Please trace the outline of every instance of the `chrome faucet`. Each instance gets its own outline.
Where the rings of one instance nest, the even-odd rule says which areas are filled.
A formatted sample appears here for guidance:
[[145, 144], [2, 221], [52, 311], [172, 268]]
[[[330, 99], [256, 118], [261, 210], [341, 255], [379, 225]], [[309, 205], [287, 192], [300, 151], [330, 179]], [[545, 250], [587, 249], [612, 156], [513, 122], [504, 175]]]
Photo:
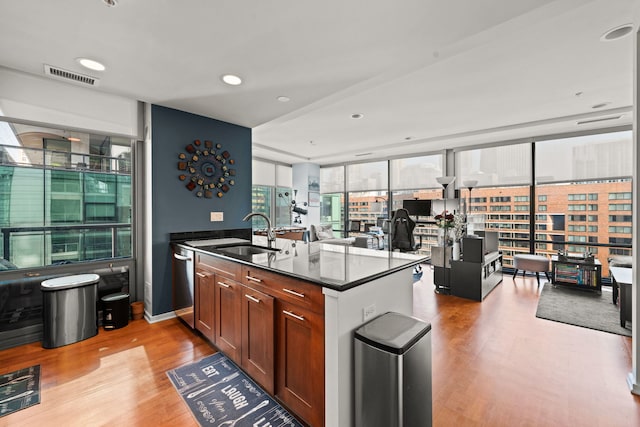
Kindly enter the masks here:
[[243, 218], [243, 221], [247, 221], [254, 216], [259, 216], [265, 219], [267, 223], [267, 232], [268, 248], [272, 248], [273, 243], [276, 240], [275, 233], [272, 227], [270, 219], [264, 214], [262, 213], [257, 212], [253, 212], [248, 214]]

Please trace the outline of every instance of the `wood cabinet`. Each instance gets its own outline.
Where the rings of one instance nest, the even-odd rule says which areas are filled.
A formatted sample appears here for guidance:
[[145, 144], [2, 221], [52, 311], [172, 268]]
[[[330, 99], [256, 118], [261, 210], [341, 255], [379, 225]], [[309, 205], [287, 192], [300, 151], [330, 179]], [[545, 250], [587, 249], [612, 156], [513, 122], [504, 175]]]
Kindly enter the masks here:
[[310, 425], [324, 426], [324, 296], [320, 286], [252, 266], [244, 265], [210, 255], [199, 253], [196, 257], [196, 328], [221, 351], [245, 370], [257, 383]]
[[311, 425], [316, 426], [324, 426], [324, 321], [323, 316], [299, 305], [295, 305], [283, 300], [278, 300], [276, 305], [277, 309], [277, 329], [276, 394], [288, 407]]
[[240, 365], [241, 361], [241, 291], [242, 285], [235, 281], [227, 278], [217, 273], [215, 284], [215, 301], [214, 305], [215, 319], [215, 342], [216, 346], [235, 362]]
[[274, 348], [275, 344], [274, 325], [274, 297], [247, 286], [242, 286], [241, 305], [241, 339], [242, 343], [241, 364], [247, 373], [254, 379], [269, 393], [273, 395], [275, 391], [274, 384], [275, 353]]
[[195, 274], [195, 328], [213, 343], [215, 339], [214, 320], [214, 274], [196, 267]]
[[275, 316], [276, 320], [275, 337], [276, 352], [275, 361], [275, 395], [290, 409], [309, 424], [315, 426], [324, 426], [324, 298], [320, 287], [303, 281], [280, 275], [265, 270], [244, 266], [243, 271], [243, 283], [275, 297]]
[[295, 414], [309, 424], [315, 426], [324, 426], [324, 298], [321, 287], [301, 280], [205, 254], [197, 254], [196, 259], [196, 299], [197, 329], [231, 359], [239, 365], [265, 390], [276, 397]]

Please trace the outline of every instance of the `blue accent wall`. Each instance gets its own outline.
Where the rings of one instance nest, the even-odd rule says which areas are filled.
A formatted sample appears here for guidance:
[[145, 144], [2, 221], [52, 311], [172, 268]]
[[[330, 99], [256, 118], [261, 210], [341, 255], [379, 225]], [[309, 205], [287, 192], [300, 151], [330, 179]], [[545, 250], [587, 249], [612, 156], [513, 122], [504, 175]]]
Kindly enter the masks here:
[[[152, 292], [153, 316], [172, 311], [172, 301], [170, 233], [250, 228], [252, 223], [242, 221], [243, 216], [251, 211], [252, 160], [251, 143], [251, 129], [213, 119], [159, 106], [152, 105], [152, 157], [147, 164], [151, 164], [152, 185], [146, 190], [151, 192], [152, 202], [152, 223], [150, 229], [152, 236]], [[210, 141], [222, 144], [222, 149], [227, 150], [235, 161], [236, 176], [235, 183], [223, 197], [203, 198], [196, 197], [195, 191], [189, 191], [185, 186], [187, 182], [179, 180], [179, 175], [185, 172], [178, 171], [179, 153], [186, 153], [185, 147], [197, 139]], [[224, 222], [210, 222], [210, 212], [223, 212]]]

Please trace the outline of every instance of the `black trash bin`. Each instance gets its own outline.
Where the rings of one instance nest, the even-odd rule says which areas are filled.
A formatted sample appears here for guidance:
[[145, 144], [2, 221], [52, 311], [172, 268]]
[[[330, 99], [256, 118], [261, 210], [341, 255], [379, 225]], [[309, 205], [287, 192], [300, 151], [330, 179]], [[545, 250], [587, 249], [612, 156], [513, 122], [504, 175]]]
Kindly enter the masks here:
[[97, 288], [100, 276], [96, 274], [81, 274], [45, 280], [41, 284], [41, 289], [43, 296], [43, 332], [42, 347], [47, 348], [54, 348], [77, 342], [97, 335], [98, 331], [97, 302]]
[[125, 293], [113, 293], [105, 296], [101, 298], [102, 304], [102, 314], [103, 326], [105, 330], [111, 330], [120, 328], [128, 325], [129, 317], [129, 294]]
[[359, 328], [355, 332], [355, 427], [400, 427], [409, 425], [413, 426], [430, 427], [432, 423], [431, 354], [431, 325], [414, 318], [397, 313], [389, 312], [374, 319]]

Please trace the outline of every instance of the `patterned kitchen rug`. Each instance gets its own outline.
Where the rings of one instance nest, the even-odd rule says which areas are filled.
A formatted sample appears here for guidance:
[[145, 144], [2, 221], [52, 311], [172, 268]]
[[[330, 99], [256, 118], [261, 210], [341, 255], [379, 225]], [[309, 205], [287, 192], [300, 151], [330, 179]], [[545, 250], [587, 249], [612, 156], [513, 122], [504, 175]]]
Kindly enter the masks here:
[[303, 427], [288, 411], [283, 408], [242, 371], [239, 367], [221, 353], [216, 353], [203, 359], [198, 362], [167, 371], [167, 375], [180, 395], [191, 410], [195, 418], [201, 426], [223, 427], [227, 426], [242, 427]]
[[14, 412], [28, 407], [40, 403], [40, 365], [36, 365], [22, 369], [9, 373], [0, 376], [0, 417], [8, 415]]

